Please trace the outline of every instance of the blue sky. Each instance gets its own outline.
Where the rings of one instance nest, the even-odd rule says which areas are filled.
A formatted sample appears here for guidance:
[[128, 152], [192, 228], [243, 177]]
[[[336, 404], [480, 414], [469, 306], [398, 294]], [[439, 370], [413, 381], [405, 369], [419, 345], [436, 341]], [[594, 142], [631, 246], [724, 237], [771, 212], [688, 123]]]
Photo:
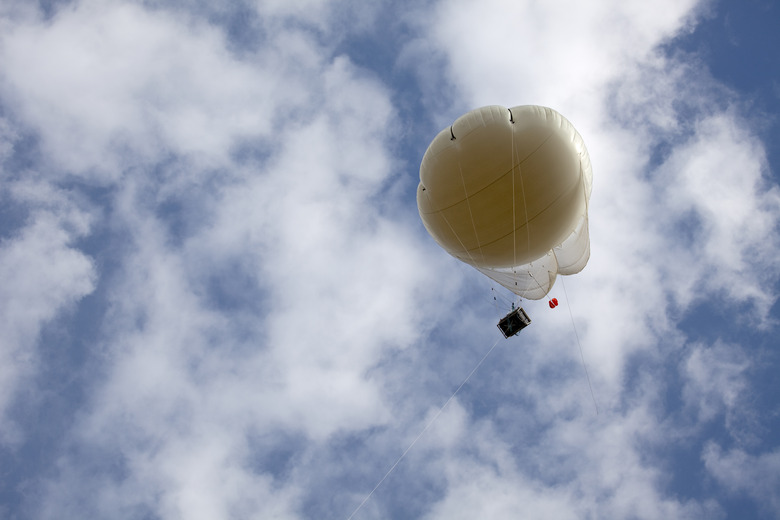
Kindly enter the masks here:
[[[780, 438], [778, 327], [780, 115], [779, 10], [772, 1], [617, 0], [368, 2], [333, 0], [207, 2], [88, 0], [34, 2], [6, 0], [0, 4], [0, 424], [0, 518], [257, 519], [500, 518], [775, 518], [780, 516]], [[591, 259], [584, 272], [558, 281], [552, 292], [562, 306], [523, 302], [534, 323], [517, 337], [504, 341], [495, 325], [507, 307], [507, 292], [494, 305], [492, 282], [437, 248], [419, 221], [415, 201], [419, 162], [430, 140], [463, 112], [488, 104], [555, 107], [575, 125], [589, 149], [595, 178], [590, 207]], [[442, 406], [495, 343], [495, 348], [443, 411]], [[358, 511], [360, 504], [415, 439], [413, 447]], [[578, 335], [598, 406], [596, 414], [581, 361]]]

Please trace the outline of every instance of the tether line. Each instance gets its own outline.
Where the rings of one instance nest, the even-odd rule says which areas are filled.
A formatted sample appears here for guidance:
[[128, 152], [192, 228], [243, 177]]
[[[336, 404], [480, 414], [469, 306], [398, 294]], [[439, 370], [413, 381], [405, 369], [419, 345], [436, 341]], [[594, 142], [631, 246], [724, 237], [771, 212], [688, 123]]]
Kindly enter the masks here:
[[475, 373], [495, 348], [498, 344], [501, 338], [496, 341], [468, 375], [449, 398], [442, 406], [430, 421], [426, 425], [420, 433], [412, 442], [370, 492], [346, 520], [351, 520], [354, 516], [363, 506], [405, 457], [413, 447], [432, 425], [442, 413], [447, 406], [456, 396], [463, 387], [469, 380], [471, 376]]
[[571, 318], [573, 328], [579, 349], [582, 363], [592, 398], [597, 416], [599, 413], [598, 405], [597, 403], [587, 368], [584, 358], [583, 350], [581, 344], [573, 316], [570, 303], [563, 279], [561, 276], [561, 283], [567, 303], [567, 307]]

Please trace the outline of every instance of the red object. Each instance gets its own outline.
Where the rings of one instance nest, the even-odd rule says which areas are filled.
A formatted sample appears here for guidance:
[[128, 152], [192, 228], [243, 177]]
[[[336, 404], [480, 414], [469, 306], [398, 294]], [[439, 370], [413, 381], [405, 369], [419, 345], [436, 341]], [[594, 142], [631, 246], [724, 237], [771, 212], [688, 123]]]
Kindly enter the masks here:
[[557, 298], [554, 298], [551, 300], [554, 305], [554, 306], [558, 306], [559, 302], [558, 302]]
[[552, 310], [555, 306], [552, 300], [548, 302], [549, 304], [549, 306]]

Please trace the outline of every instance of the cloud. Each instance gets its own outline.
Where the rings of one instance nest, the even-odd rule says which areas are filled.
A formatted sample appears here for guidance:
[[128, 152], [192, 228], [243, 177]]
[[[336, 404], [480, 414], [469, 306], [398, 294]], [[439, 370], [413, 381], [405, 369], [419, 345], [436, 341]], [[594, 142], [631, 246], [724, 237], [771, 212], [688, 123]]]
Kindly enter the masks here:
[[780, 502], [776, 494], [780, 472], [780, 453], [776, 450], [753, 455], [741, 449], [734, 449], [724, 452], [722, 448], [713, 442], [708, 445], [702, 457], [707, 469], [713, 477], [731, 493], [738, 496], [749, 496], [768, 514], [777, 515], [780, 510]]
[[[561, 112], [577, 119], [571, 109], [585, 110], [586, 100], [598, 98], [606, 85], [635, 64], [652, 54], [658, 44], [689, 27], [696, 2], [668, 3], [663, 10], [649, 10], [638, 3], [606, 1], [578, 5], [563, 1], [549, 2], [543, 6], [528, 2], [508, 6], [498, 0], [477, 6], [463, 1], [437, 2], [426, 18], [435, 21], [425, 32], [426, 39], [432, 48], [446, 56], [446, 65], [441, 82], [453, 86], [467, 106], [498, 104], [509, 106], [526, 103], [559, 107]], [[420, 60], [421, 68], [429, 66], [425, 60]]]
[[33, 20], [9, 25], [3, 35], [4, 96], [14, 108], [14, 115], [39, 134], [46, 157], [57, 159], [47, 167], [102, 183], [116, 181], [123, 171], [134, 166], [148, 166], [173, 154], [192, 157], [203, 167], [225, 166], [236, 140], [267, 138], [273, 131], [277, 117], [306, 94], [299, 83], [286, 82], [286, 74], [302, 59], [307, 63], [307, 44], [290, 34], [283, 47], [269, 46], [250, 63], [238, 60], [227, 51], [223, 34], [206, 23], [190, 16], [148, 11], [131, 3], [87, 1], [60, 8], [53, 20]]
[[[636, 443], [642, 444], [654, 419], [647, 411], [636, 409], [622, 417], [611, 415], [608, 421], [578, 417], [553, 421], [540, 437], [523, 432], [522, 419], [502, 426], [499, 432], [492, 422], [478, 421], [459, 427], [459, 443], [437, 443], [436, 431], [431, 433], [426, 462], [443, 472], [437, 478], [446, 480], [445, 496], [431, 504], [426, 518], [470, 518], [484, 514], [493, 517], [521, 515], [533, 518], [549, 517], [578, 518], [593, 516], [656, 518], [671, 516], [678, 518], [713, 518], [721, 515], [716, 503], [705, 501], [701, 503], [665, 496], [661, 489], [664, 477], [660, 468], [642, 460]], [[448, 428], [446, 418], [435, 430]]]
[[[694, 345], [685, 361], [681, 365], [683, 385], [681, 396], [685, 405], [682, 411], [687, 420], [691, 422], [694, 430], [705, 428], [714, 421], [722, 422], [728, 435], [740, 446], [754, 448], [762, 443], [762, 439], [765, 435], [762, 415], [757, 409], [755, 403], [755, 392], [750, 383], [756, 372], [756, 363], [747, 355], [750, 348], [718, 341], [713, 345]], [[686, 428], [679, 427], [675, 433], [685, 435]], [[696, 431], [688, 431], [687, 435], [695, 435]]]
[[[97, 183], [107, 187], [105, 213], [99, 227], [113, 234], [117, 249], [100, 253], [112, 261], [112, 273], [104, 279], [106, 312], [92, 353], [99, 361], [99, 376], [64, 443], [67, 447], [27, 508], [37, 517], [141, 515], [204, 517], [296, 515], [303, 491], [299, 483], [276, 474], [275, 464], [259, 462], [267, 456], [251, 439], [268, 440], [270, 451], [282, 450], [299, 435], [315, 448], [337, 434], [384, 425], [391, 419], [382, 378], [370, 373], [383, 358], [416, 342], [425, 329], [419, 308], [434, 297], [425, 291], [441, 261], [423, 261], [421, 237], [408, 234], [413, 218], [398, 215], [393, 175], [400, 164], [388, 152], [397, 123], [388, 90], [345, 57], [330, 56], [309, 32], [294, 30], [270, 34], [268, 45], [256, 54], [238, 57], [229, 53], [220, 31], [199, 21], [144, 9], [136, 5], [84, 2], [62, 9], [52, 20], [20, 22], [6, 36], [6, 98], [14, 102], [14, 118], [39, 134], [45, 170], [56, 183]], [[60, 273], [63, 280], [74, 281], [73, 273]]]
[[[668, 182], [664, 195], [669, 211], [680, 226], [686, 220], [693, 229], [692, 238], [678, 264], [685, 264], [670, 271], [683, 271], [689, 282], [679, 284], [689, 291], [694, 286], [700, 291], [704, 288], [714, 293], [721, 292], [739, 302], [754, 301], [760, 318], [765, 318], [775, 299], [771, 287], [778, 274], [774, 259], [778, 246], [775, 231], [780, 213], [780, 193], [777, 187], [768, 183], [766, 156], [763, 146], [744, 126], [744, 122], [729, 112], [723, 112], [701, 119], [691, 141], [675, 149], [662, 168], [662, 180]], [[687, 300], [694, 298], [694, 293], [680, 296]], [[692, 272], [692, 265], [699, 272]]]
[[698, 408], [702, 420], [708, 420], [723, 407], [734, 408], [746, 386], [744, 374], [746, 370], [750, 365], [748, 359], [737, 348], [720, 344], [710, 349], [699, 347], [693, 350], [684, 366], [687, 373], [686, 384], [683, 394], [688, 405]]
[[[594, 164], [594, 190], [590, 208], [592, 257], [586, 271], [565, 282], [601, 411], [609, 415], [609, 421], [626, 429], [615, 438], [606, 423], [571, 443], [582, 452], [610, 437], [619, 447], [616, 460], [608, 456], [580, 466], [574, 453], [556, 457], [560, 445], [534, 445], [542, 459], [569, 466], [582, 483], [592, 473], [617, 476], [589, 495], [597, 516], [702, 517], [721, 513], [713, 502], [667, 498], [661, 471], [665, 463], [646, 454], [654, 445], [670, 443], [649, 433], [663, 424], [669, 411], [660, 396], [673, 388], [664, 376], [664, 367], [674, 363], [687, 341], [680, 317], [710, 296], [753, 304], [744, 311], [753, 322], [766, 324], [768, 311], [775, 300], [774, 284], [777, 280], [775, 227], [778, 220], [777, 189], [769, 180], [764, 146], [741, 113], [734, 94], [716, 84], [701, 66], [684, 56], [664, 54], [659, 46], [692, 26], [697, 10], [694, 4], [663, 6], [647, 16], [637, 16], [630, 4], [598, 3], [562, 11], [557, 4], [476, 9], [454, 1], [439, 5], [426, 44], [446, 57], [440, 75], [461, 94], [451, 106], [457, 112], [485, 104], [540, 103], [558, 107], [582, 133]], [[551, 329], [553, 319], [535, 316], [535, 328], [523, 336], [532, 345], [546, 345], [551, 354], [528, 353], [531, 368], [516, 374], [523, 388], [514, 395], [533, 395], [532, 401], [553, 409], [541, 416], [551, 420], [547, 434], [553, 438], [567, 427], [560, 414], [575, 413], [575, 431], [586, 431], [583, 418], [564, 403], [584, 403], [581, 380], [559, 371], [553, 380], [545, 370], [574, 360], [573, 352], [549, 346], [572, 340]], [[696, 350], [683, 370], [686, 400], [697, 405], [703, 422], [745, 385], [741, 347], [720, 345], [713, 350]], [[463, 489], [452, 488], [440, 499], [448, 512], [472, 508]], [[603, 30], [619, 19], [622, 31]], [[596, 500], [608, 488], [612, 501]], [[732, 434], [746, 440], [736, 429], [729, 414]], [[538, 470], [522, 469], [522, 474], [533, 478]], [[492, 503], [495, 495], [486, 492], [483, 504]], [[650, 504], [637, 500], [640, 496], [654, 496]], [[444, 112], [440, 125], [448, 125], [451, 117]], [[630, 468], [621, 473], [621, 464], [628, 461]]]
[[[488, 281], [440, 252], [425, 233], [414, 210], [417, 151], [405, 141], [480, 104], [542, 103], [560, 109], [584, 136], [594, 163], [590, 265], [555, 289], [562, 306], [555, 311], [532, 309], [533, 326], [497, 348], [356, 517], [450, 518], [516, 514], [559, 517], [712, 518], [728, 514], [716, 494], [676, 489], [668, 453], [684, 444], [723, 487], [763, 500], [736, 483], [753, 462], [768, 474], [774, 451], [748, 455], [762, 441], [739, 430], [737, 409], [750, 392], [751, 354], [747, 345], [690, 337], [681, 320], [719, 294], [729, 310], [741, 305], [750, 322], [771, 328], [770, 309], [775, 300], [777, 189], [769, 182], [764, 148], [732, 93], [718, 86], [699, 65], [658, 48], [692, 27], [700, 7], [693, 2], [646, 5], [634, 2], [479, 4], [456, 1], [413, 6], [362, 7], [362, 2], [243, 2], [238, 7], [186, 2], [83, 2], [59, 5], [50, 15], [3, 11], [0, 139], [7, 199], [24, 210], [26, 221], [10, 223], [0, 246], [0, 277], [22, 305], [0, 311], [7, 330], [2, 408], [18, 404], [43, 328], [100, 286], [101, 320], [85, 354], [95, 369], [57, 445], [40, 447], [52, 462], [29, 479], [19, 511], [31, 517], [292, 518], [346, 517], [425, 426], [497, 338]], [[392, 41], [376, 43], [397, 60], [392, 72], [372, 70], [351, 46], [393, 16]], [[708, 442], [724, 429], [740, 445], [730, 451]], [[581, 347], [600, 412], [596, 415], [580, 357]], [[27, 150], [17, 136], [32, 136]]]
[[[0, 347], [0, 398], [0, 442], [21, 442], [23, 437], [6, 414], [14, 399], [36, 373], [39, 365], [37, 345], [42, 329], [60, 314], [72, 309], [79, 300], [94, 290], [97, 273], [92, 260], [74, 246], [74, 242], [89, 232], [92, 216], [79, 208], [69, 193], [41, 181], [6, 182], [3, 198], [8, 203], [23, 203], [29, 213], [24, 225], [0, 242], [0, 285], [4, 294], [0, 306], [0, 327], [3, 331]], [[33, 401], [35, 396], [27, 396], [28, 400]]]

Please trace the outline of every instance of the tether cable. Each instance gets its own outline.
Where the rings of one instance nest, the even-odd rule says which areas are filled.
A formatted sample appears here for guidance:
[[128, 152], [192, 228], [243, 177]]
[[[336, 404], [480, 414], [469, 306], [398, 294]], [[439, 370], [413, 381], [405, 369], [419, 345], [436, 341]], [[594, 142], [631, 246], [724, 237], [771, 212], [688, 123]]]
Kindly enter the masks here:
[[570, 302], [563, 279], [561, 276], [561, 284], [563, 289], [572, 323], [572, 325], [578, 345], [582, 363], [592, 398], [597, 416], [599, 413], [598, 406], [593, 389], [585, 361], [582, 347], [574, 320]]
[[374, 487], [347, 519], [351, 520], [357, 512], [361, 509], [374, 493], [388, 477], [425, 433], [432, 426], [448, 405], [450, 403], [492, 352], [498, 344], [501, 338], [496, 341], [449, 398], [441, 407], [420, 433], [411, 443]]

